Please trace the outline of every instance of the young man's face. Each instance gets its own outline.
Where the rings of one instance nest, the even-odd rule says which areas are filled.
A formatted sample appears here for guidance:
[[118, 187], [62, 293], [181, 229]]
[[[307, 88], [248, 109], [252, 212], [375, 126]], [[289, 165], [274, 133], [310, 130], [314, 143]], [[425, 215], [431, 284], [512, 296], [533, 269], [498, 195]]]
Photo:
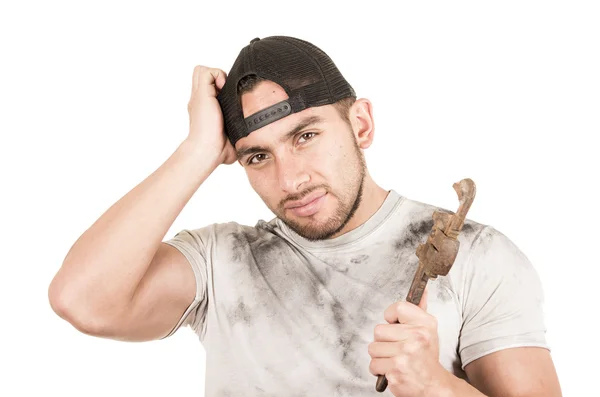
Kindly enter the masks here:
[[[238, 153], [238, 160], [245, 170], [252, 186], [272, 212], [298, 234], [310, 240], [325, 239], [333, 236], [345, 226], [360, 204], [363, 183], [366, 171], [364, 157], [358, 146], [351, 126], [341, 116], [333, 104], [309, 109], [292, 114], [257, 130], [237, 142], [235, 148]], [[241, 100], [245, 117], [288, 98], [286, 92], [278, 85], [269, 81], [262, 81], [250, 92], [243, 94]]]

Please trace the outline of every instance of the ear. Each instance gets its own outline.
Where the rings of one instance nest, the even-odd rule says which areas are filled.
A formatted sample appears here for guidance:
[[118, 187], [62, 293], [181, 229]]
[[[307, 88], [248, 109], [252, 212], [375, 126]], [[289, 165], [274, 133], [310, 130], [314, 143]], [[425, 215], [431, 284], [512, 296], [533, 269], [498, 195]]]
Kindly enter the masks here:
[[372, 103], [367, 99], [361, 98], [356, 100], [354, 104], [351, 107], [349, 113], [349, 117], [359, 148], [365, 149], [371, 146], [374, 136], [374, 127], [373, 108]]

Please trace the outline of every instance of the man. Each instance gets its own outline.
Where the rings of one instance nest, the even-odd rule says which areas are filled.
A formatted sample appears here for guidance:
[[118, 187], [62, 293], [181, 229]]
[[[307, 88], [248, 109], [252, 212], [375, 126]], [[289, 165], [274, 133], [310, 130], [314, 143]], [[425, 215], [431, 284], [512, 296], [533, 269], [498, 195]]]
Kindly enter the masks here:
[[[368, 173], [363, 152], [374, 140], [374, 123], [371, 102], [357, 96], [329, 57], [314, 45], [288, 36], [252, 40], [240, 53], [228, 76], [222, 70], [196, 66], [189, 105], [190, 129], [188, 137], [159, 169], [117, 202], [90, 227], [72, 247], [48, 290], [53, 310], [84, 333], [121, 340], [138, 341], [165, 338], [183, 326], [190, 326], [198, 335], [207, 353], [206, 396], [375, 396], [376, 375], [386, 374], [389, 394], [397, 396], [560, 396], [560, 389], [546, 341], [542, 310], [543, 294], [537, 274], [523, 253], [502, 232], [467, 219], [459, 239], [462, 247], [448, 276], [431, 281], [419, 306], [400, 300], [407, 293], [418, 262], [415, 251], [431, 231], [434, 206], [414, 201], [377, 185]], [[276, 217], [250, 227], [231, 222], [182, 231], [168, 241], [161, 241], [187, 201], [218, 165], [237, 162], [241, 163], [254, 189]]]

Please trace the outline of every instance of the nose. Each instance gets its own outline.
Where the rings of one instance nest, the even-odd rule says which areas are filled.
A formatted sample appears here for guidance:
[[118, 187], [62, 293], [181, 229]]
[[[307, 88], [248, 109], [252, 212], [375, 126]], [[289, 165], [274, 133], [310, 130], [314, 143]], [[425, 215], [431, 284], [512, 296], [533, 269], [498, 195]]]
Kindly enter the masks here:
[[310, 177], [302, 160], [293, 156], [287, 156], [284, 158], [279, 157], [277, 166], [278, 168], [278, 176], [280, 187], [282, 190], [288, 193], [293, 193], [297, 192], [302, 188], [304, 184], [310, 181]]

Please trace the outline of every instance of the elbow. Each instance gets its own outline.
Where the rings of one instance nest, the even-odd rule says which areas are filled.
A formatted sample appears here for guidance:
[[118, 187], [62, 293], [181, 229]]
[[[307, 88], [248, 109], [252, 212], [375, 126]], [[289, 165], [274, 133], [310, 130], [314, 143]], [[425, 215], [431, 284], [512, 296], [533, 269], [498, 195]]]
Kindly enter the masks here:
[[85, 334], [98, 337], [112, 338], [116, 334], [115, 327], [116, 322], [96, 308], [96, 305], [90, 303], [89, 293], [85, 288], [80, 289], [78, 293], [76, 288], [68, 287], [63, 283], [55, 278], [51, 283], [48, 289], [48, 297], [51, 308], [58, 316], [69, 323], [79, 331]]

